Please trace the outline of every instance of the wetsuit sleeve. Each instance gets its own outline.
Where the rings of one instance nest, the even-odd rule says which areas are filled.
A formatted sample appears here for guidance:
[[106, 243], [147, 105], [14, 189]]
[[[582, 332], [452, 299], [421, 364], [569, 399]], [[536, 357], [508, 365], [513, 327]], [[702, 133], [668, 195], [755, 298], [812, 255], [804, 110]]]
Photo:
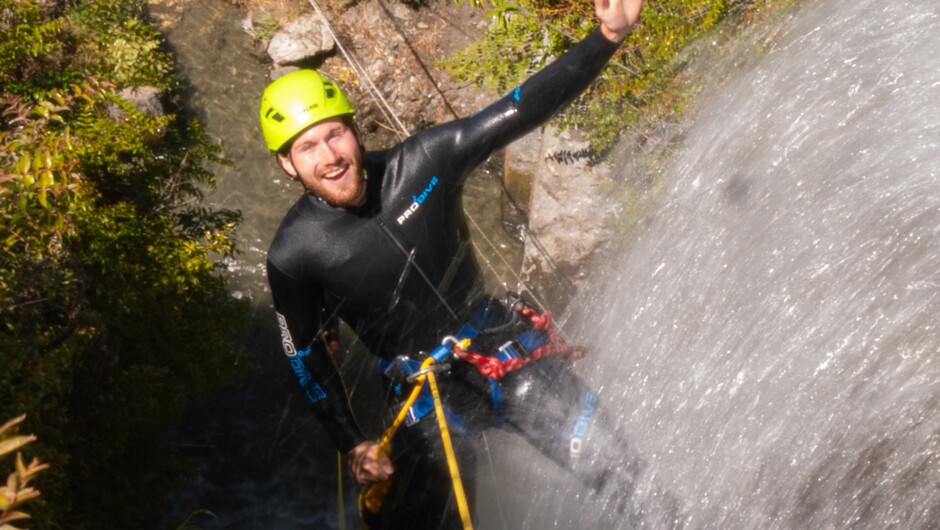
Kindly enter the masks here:
[[327, 348], [323, 330], [336, 328], [330, 315], [325, 313], [326, 308], [322, 290], [316, 285], [311, 286], [290, 277], [268, 262], [267, 270], [282, 340], [282, 346], [290, 367], [321, 425], [325, 428], [339, 451], [345, 453], [366, 439], [358, 425], [352, 412], [341, 376]]
[[[566, 107], [585, 90], [599, 74], [620, 45], [610, 41], [597, 29], [583, 40], [572, 47], [566, 53], [534, 75], [502, 99], [470, 117], [454, 122], [450, 159], [455, 169], [460, 167], [469, 168], [464, 172], [452, 171], [462, 178], [491, 154], [545, 123]], [[443, 147], [439, 141], [435, 147]]]

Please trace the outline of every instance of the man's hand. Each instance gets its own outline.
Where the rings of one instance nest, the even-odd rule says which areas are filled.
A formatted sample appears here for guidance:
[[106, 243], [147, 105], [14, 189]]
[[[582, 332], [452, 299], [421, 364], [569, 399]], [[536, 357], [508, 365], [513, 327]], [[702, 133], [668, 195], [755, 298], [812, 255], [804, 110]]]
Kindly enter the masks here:
[[600, 28], [605, 37], [614, 42], [620, 42], [629, 33], [633, 30], [639, 19], [644, 0], [595, 0], [595, 11], [601, 23]]
[[348, 452], [349, 463], [354, 477], [361, 486], [388, 480], [394, 472], [392, 463], [386, 454], [379, 450], [379, 445], [373, 442], [366, 441], [358, 445]]

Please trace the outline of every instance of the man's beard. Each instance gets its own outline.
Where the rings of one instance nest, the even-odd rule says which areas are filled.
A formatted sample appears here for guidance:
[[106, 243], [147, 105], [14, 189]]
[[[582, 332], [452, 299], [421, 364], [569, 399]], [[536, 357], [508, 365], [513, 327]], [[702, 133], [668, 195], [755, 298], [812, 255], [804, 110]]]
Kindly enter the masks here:
[[365, 192], [366, 185], [366, 181], [360, 170], [360, 172], [355, 179], [354, 185], [345, 186], [339, 189], [328, 184], [324, 185], [323, 181], [318, 181], [319, 185], [314, 189], [309, 190], [319, 199], [333, 208], [347, 208], [359, 206], [358, 201]]

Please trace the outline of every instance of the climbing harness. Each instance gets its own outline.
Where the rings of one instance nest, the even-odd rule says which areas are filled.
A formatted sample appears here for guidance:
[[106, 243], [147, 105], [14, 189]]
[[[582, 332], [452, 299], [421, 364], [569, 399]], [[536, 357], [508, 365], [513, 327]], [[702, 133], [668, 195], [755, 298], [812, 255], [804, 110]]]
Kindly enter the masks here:
[[[456, 500], [464, 529], [472, 528], [469, 513], [469, 505], [463, 488], [456, 457], [453, 451], [448, 423], [461, 430], [466, 430], [460, 419], [445, 410], [438, 390], [436, 373], [449, 371], [453, 360], [466, 362], [474, 366], [490, 385], [494, 416], [501, 422], [499, 380], [532, 362], [554, 356], [573, 361], [585, 357], [586, 347], [570, 345], [554, 330], [550, 313], [541, 312], [514, 293], [510, 293], [500, 302], [489, 300], [478, 306], [454, 336], [448, 336], [420, 362], [405, 356], [380, 361], [380, 369], [391, 381], [395, 394], [402, 395], [402, 385], [407, 383], [412, 385], [395, 418], [378, 442], [379, 450], [388, 455], [393, 436], [402, 425], [413, 425], [434, 410], [440, 430]], [[379, 513], [383, 501], [391, 485], [390, 481], [371, 485], [363, 489], [359, 501], [360, 514], [363, 525], [367, 527], [368, 520]]]
[[[578, 345], [568, 345], [564, 339], [552, 326], [552, 318], [548, 312], [539, 313], [537, 309], [517, 297], [510, 307], [515, 316], [519, 316], [531, 325], [532, 329], [521, 333], [517, 339], [508, 341], [497, 347], [495, 355], [475, 348], [463, 348], [460, 343], [456, 343], [453, 348], [455, 357], [473, 364], [481, 374], [490, 380], [497, 381], [510, 372], [517, 370], [534, 361], [553, 356], [559, 356], [571, 361], [583, 358], [586, 353], [586, 348]], [[468, 322], [458, 331], [458, 336], [467, 336], [475, 339], [481, 333]]]
[[[423, 361], [418, 371], [410, 379], [415, 383], [408, 398], [390, 427], [385, 432], [378, 443], [380, 451], [388, 455], [392, 437], [406, 419], [412, 406], [425, 387], [424, 382], [428, 383], [438, 422], [460, 516], [464, 530], [472, 530], [469, 508], [452, 444], [447, 422], [436, 381], [435, 372], [440, 370], [435, 364], [445, 359], [451, 351], [443, 344]], [[361, 491], [359, 502], [360, 514], [363, 526], [367, 528], [367, 521], [371, 514], [378, 514], [384, 499], [391, 485], [391, 480], [368, 486]]]

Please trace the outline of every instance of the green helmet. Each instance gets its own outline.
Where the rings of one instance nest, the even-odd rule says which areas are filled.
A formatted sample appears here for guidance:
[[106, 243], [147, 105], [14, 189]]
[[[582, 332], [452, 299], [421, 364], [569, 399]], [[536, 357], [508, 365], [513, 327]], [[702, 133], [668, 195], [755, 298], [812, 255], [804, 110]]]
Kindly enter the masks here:
[[267, 145], [270, 151], [277, 152], [283, 148], [297, 135], [310, 126], [326, 119], [341, 116], [353, 115], [355, 110], [339, 87], [331, 80], [312, 70], [297, 70], [281, 77], [269, 84], [262, 95], [260, 110], [260, 118], [261, 128]]

